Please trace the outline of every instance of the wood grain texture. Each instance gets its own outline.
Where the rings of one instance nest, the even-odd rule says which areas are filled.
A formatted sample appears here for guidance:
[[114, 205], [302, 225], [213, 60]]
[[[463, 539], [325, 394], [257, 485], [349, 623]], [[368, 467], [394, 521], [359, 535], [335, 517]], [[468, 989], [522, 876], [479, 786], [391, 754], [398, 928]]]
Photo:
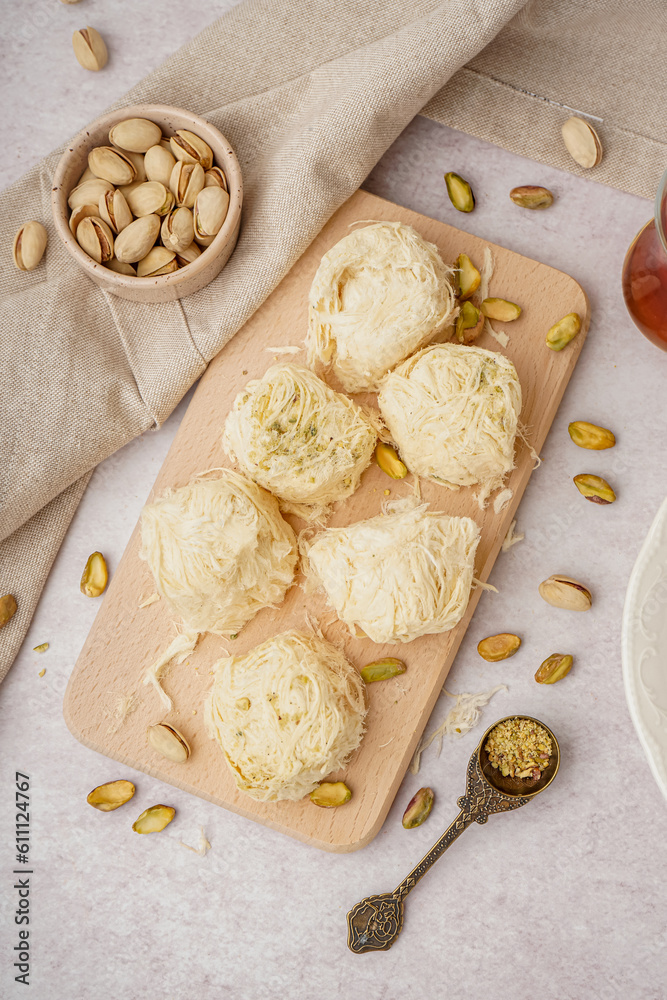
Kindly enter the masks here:
[[[76, 738], [92, 749], [315, 846], [331, 851], [346, 852], [365, 846], [380, 829], [442, 687], [482, 591], [474, 589], [464, 619], [449, 633], [423, 637], [408, 644], [382, 645], [351, 637], [339, 622], [323, 625], [326, 636], [342, 643], [346, 654], [357, 668], [383, 655], [400, 656], [407, 663], [407, 673], [390, 681], [370, 685], [367, 733], [347, 768], [331, 777], [344, 777], [354, 794], [349, 803], [337, 809], [321, 809], [308, 802], [260, 803], [237, 791], [220, 749], [205, 733], [203, 706], [215, 661], [229, 649], [242, 654], [264, 639], [292, 627], [307, 628], [308, 617], [327, 623], [335, 617], [320, 594], [306, 598], [298, 585], [293, 586], [281, 608], [264, 610], [231, 642], [207, 634], [185, 664], [168, 669], [164, 686], [174, 700], [174, 710], [166, 715], [154, 689], [142, 685], [143, 674], [175, 635], [173, 618], [164, 600], [141, 610], [137, 605], [155, 590], [149, 570], [138, 557], [139, 535], [135, 529], [71, 676], [64, 703], [65, 721]], [[360, 220], [398, 220], [411, 225], [438, 246], [446, 262], [465, 252], [480, 266], [486, 241], [359, 191], [335, 215], [265, 303], [213, 361], [201, 381], [151, 493], [151, 498], [170, 486], [180, 487], [200, 471], [229, 464], [220, 445], [222, 425], [236, 395], [250, 379], [260, 377], [276, 358], [270, 347], [302, 344], [307, 324], [307, 294], [322, 254], [349, 231], [350, 224]], [[505, 352], [516, 365], [523, 391], [522, 420], [534, 449], [541, 449], [582, 347], [590, 319], [586, 294], [570, 276], [499, 247], [491, 246], [496, 264], [490, 292], [521, 304], [522, 317], [506, 327], [511, 340]], [[476, 577], [486, 582], [534, 465], [527, 445], [517, 441], [516, 466], [508, 480], [513, 499], [501, 513], [494, 513], [493, 502], [480, 512], [470, 487], [456, 492], [422, 481], [422, 494], [435, 510], [473, 517], [483, 529], [476, 559]], [[363, 476], [358, 492], [335, 509], [329, 524], [346, 524], [378, 514], [388, 488], [393, 499], [411, 492], [409, 481], [391, 481], [373, 463]], [[172, 764], [153, 753], [144, 740], [147, 725], [167, 720], [186, 735], [194, 751], [186, 765]], [[581, 334], [559, 354], [545, 346], [546, 330], [570, 310], [580, 313], [583, 322]], [[116, 730], [109, 715], [120, 696], [132, 693], [139, 705]], [[500, 346], [484, 333], [477, 344], [495, 351]], [[373, 394], [357, 396], [357, 400], [375, 403]], [[301, 354], [281, 359], [303, 361]], [[303, 523], [289, 517], [297, 531]]]

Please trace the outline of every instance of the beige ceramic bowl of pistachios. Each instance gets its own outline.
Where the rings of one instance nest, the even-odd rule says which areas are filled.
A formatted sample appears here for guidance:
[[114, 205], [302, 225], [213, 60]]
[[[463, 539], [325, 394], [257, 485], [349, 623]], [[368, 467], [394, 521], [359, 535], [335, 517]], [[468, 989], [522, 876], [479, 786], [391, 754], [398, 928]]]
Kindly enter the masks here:
[[[185, 110], [161, 105], [135, 105], [111, 112], [94, 121], [71, 142], [57, 166], [52, 189], [52, 205], [55, 228], [67, 251], [84, 273], [101, 288], [119, 297], [139, 302], [154, 303], [179, 299], [198, 291], [217, 276], [228, 260], [237, 242], [240, 224], [243, 188], [240, 167], [230, 144], [220, 132], [204, 119]], [[177, 254], [178, 270], [139, 277], [129, 273], [118, 273], [104, 263], [96, 261], [79, 245], [70, 225], [71, 211], [68, 200], [89, 165], [88, 158], [90, 151], [97, 147], [114, 145], [108, 135], [115, 126], [130, 119], [144, 119], [158, 126], [165, 140], [182, 130], [192, 133], [209, 146], [213, 156], [213, 166], [221, 169], [229, 198], [228, 209], [221, 226], [214, 236], [194, 243], [190, 253]], [[162, 226], [166, 215], [157, 213], [160, 223], [160, 232], [156, 237], [156, 247], [162, 246]], [[133, 158], [137, 156], [143, 161], [143, 154], [132, 153]], [[108, 232], [107, 222], [99, 231]], [[111, 229], [115, 241], [120, 234]], [[132, 269], [138, 270], [138, 262], [133, 262]], [[171, 210], [178, 207], [178, 199]]]

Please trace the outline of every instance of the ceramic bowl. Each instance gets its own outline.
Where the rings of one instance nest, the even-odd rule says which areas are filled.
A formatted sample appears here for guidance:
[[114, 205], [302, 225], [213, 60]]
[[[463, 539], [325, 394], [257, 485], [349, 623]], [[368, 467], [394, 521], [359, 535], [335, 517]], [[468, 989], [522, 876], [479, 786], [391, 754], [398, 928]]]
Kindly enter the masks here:
[[[178, 299], [196, 292], [217, 276], [229, 258], [236, 244], [240, 225], [243, 190], [240, 166], [231, 145], [220, 132], [203, 118], [182, 109], [160, 105], [141, 104], [123, 108], [106, 114], [95, 120], [68, 145], [56, 168], [52, 190], [52, 208], [56, 231], [67, 251], [85, 274], [103, 289], [119, 297], [139, 302], [154, 303]], [[119, 274], [96, 262], [81, 249], [69, 227], [68, 195], [86, 168], [89, 151], [96, 146], [109, 144], [108, 133], [115, 124], [128, 118], [147, 118], [160, 126], [166, 138], [179, 129], [190, 130], [207, 142], [213, 151], [214, 161], [226, 174], [230, 199], [228, 213], [221, 229], [209, 247], [205, 248], [196, 260], [175, 272], [155, 277], [136, 277]]]

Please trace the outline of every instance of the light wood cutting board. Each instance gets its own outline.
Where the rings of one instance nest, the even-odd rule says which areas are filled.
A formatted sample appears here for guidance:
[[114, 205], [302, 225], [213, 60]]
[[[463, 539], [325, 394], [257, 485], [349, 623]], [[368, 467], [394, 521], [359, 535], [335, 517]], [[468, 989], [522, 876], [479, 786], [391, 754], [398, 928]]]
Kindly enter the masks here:
[[[261, 611], [233, 642], [207, 634], [185, 664], [170, 667], [163, 684], [174, 701], [174, 710], [166, 715], [154, 689], [141, 685], [145, 671], [175, 636], [173, 617], [164, 600], [140, 610], [139, 604], [155, 590], [149, 570], [138, 558], [139, 532], [135, 529], [71, 676], [64, 703], [65, 721], [76, 738], [94, 750], [315, 846], [332, 851], [353, 851], [367, 844], [380, 829], [442, 687], [482, 591], [474, 589], [464, 619], [449, 633], [423, 637], [405, 645], [377, 645], [366, 639], [352, 639], [339, 622], [324, 627], [327, 637], [343, 641], [346, 654], [358, 668], [384, 655], [400, 656], [407, 663], [407, 673], [390, 681], [370, 685], [367, 733], [345, 771], [332, 777], [344, 777], [354, 795], [349, 803], [337, 809], [321, 809], [306, 800], [299, 802], [260, 803], [237, 791], [221, 750], [205, 733], [203, 705], [215, 661], [229, 649], [242, 654], [263, 640], [290, 627], [307, 628], [306, 607], [312, 619], [328, 622], [334, 617], [319, 594], [306, 599], [299, 585], [292, 587], [280, 609]], [[438, 245], [446, 263], [464, 251], [481, 267], [485, 241], [360, 191], [345, 203], [265, 303], [213, 361], [203, 376], [151, 493], [151, 498], [171, 486], [180, 487], [200, 471], [229, 464], [219, 442], [223, 423], [236, 395], [250, 379], [260, 377], [277, 358], [270, 347], [302, 344], [307, 326], [307, 293], [321, 257], [358, 220], [401, 220]], [[521, 304], [522, 318], [505, 327], [511, 339], [505, 351], [517, 368], [523, 391], [522, 419], [534, 449], [541, 449], [582, 347], [590, 318], [586, 294], [570, 276], [500, 247], [492, 246], [495, 269], [489, 293]], [[474, 518], [483, 529], [476, 559], [476, 577], [486, 582], [535, 463], [525, 444], [517, 440], [516, 466], [507, 482], [514, 495], [505, 510], [494, 514], [493, 503], [480, 512], [469, 488], [455, 492], [423, 481], [422, 493], [433, 509]], [[329, 524], [347, 524], [379, 513], [387, 489], [394, 498], [410, 493], [410, 477], [401, 483], [389, 479], [374, 463], [364, 474], [359, 491], [336, 508]], [[145, 736], [147, 725], [166, 720], [183, 732], [193, 749], [186, 765], [171, 764], [149, 749]], [[545, 346], [546, 330], [571, 310], [579, 313], [584, 324], [580, 335], [559, 354]], [[139, 705], [117, 729], [109, 716], [118, 698], [134, 692]], [[477, 344], [496, 351], [500, 346], [485, 333]], [[373, 404], [376, 398], [370, 394], [356, 398]], [[305, 361], [303, 354], [278, 358]], [[289, 517], [297, 531], [303, 523]]]

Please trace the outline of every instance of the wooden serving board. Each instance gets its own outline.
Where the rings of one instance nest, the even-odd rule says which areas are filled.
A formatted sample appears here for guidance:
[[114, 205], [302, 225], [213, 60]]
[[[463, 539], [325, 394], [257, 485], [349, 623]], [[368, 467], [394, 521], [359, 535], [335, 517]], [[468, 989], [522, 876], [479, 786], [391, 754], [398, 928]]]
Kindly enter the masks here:
[[[139, 604], [155, 590], [149, 570], [138, 557], [139, 533], [136, 528], [115, 573], [70, 680], [64, 703], [65, 722], [78, 740], [101, 753], [322, 849], [343, 852], [363, 847], [378, 833], [434, 706], [482, 591], [474, 588], [466, 613], [456, 628], [446, 634], [426, 636], [404, 645], [377, 645], [367, 639], [352, 639], [340, 622], [324, 626], [326, 636], [343, 642], [347, 657], [357, 668], [384, 655], [400, 656], [408, 666], [404, 676], [370, 686], [366, 736], [345, 771], [332, 777], [345, 777], [354, 797], [339, 809], [319, 809], [309, 801], [261, 803], [237, 791], [219, 746], [206, 735], [203, 707], [215, 661], [229, 649], [241, 654], [270, 636], [292, 627], [307, 629], [306, 607], [311, 618], [327, 622], [335, 617], [319, 594], [306, 599], [300, 586], [292, 586], [281, 608], [262, 610], [232, 642], [207, 634], [185, 664], [170, 667], [163, 682], [175, 705], [167, 715], [154, 689], [141, 684], [145, 672], [175, 635], [173, 616], [164, 600], [140, 610]], [[212, 362], [199, 385], [149, 498], [186, 483], [198, 472], [229, 464], [219, 444], [224, 420], [237, 393], [277, 359], [304, 361], [305, 354], [276, 356], [269, 347], [302, 344], [307, 326], [307, 293], [322, 255], [360, 220], [401, 220], [438, 246], [447, 263], [464, 251], [481, 267], [485, 241], [366, 193], [358, 191], [334, 216], [265, 303]], [[589, 322], [589, 306], [582, 288], [565, 273], [493, 245], [495, 268], [489, 293], [521, 304], [522, 317], [506, 327], [511, 340], [505, 352], [516, 365], [523, 391], [522, 421], [536, 450], [542, 446], [581, 349]], [[480, 512], [470, 487], [457, 492], [423, 481], [422, 493], [433, 509], [474, 518], [483, 529], [476, 559], [476, 577], [486, 582], [534, 465], [527, 446], [517, 439], [516, 466], [507, 482], [514, 495], [505, 510], [494, 514], [493, 503]], [[337, 506], [329, 524], [346, 524], [378, 514], [387, 489], [393, 498], [411, 493], [410, 480], [392, 481], [373, 462], [355, 495]], [[167, 720], [185, 734], [193, 750], [186, 765], [171, 764], [146, 746], [146, 726]], [[545, 346], [546, 330], [571, 310], [579, 313], [584, 324], [580, 335], [559, 354]], [[139, 705], [115, 731], [108, 714], [119, 697], [134, 692]], [[497, 351], [500, 346], [485, 333], [477, 344]], [[356, 398], [373, 404], [376, 398], [370, 394]], [[289, 517], [297, 531], [303, 523]]]

